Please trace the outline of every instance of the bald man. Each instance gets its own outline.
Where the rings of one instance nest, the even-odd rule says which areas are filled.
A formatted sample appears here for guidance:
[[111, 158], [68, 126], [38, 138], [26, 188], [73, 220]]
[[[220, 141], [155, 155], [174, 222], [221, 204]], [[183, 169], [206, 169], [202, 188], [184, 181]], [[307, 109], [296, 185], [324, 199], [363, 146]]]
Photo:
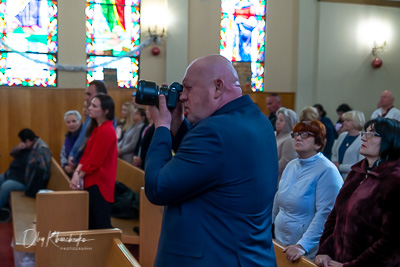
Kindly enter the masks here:
[[381, 95], [378, 104], [378, 109], [374, 111], [370, 119], [374, 119], [378, 117], [391, 118], [395, 119], [399, 121], [400, 121], [400, 110], [396, 109], [394, 106], [394, 97], [392, 92], [385, 90]]
[[[155, 266], [276, 266], [274, 251], [271, 238], [271, 211], [277, 183], [278, 171], [277, 149], [273, 129], [271, 123], [247, 95], [243, 96], [236, 71], [228, 60], [218, 55], [211, 55], [194, 60], [188, 67], [183, 80], [184, 89], [180, 96], [180, 101], [175, 109], [170, 112], [167, 108], [164, 95], [159, 97], [159, 109], [153, 106], [149, 110], [154, 121], [156, 129], [146, 158], [145, 179], [145, 187], [146, 195], [151, 202], [157, 205], [165, 205], [163, 220]], [[175, 150], [175, 156], [171, 155], [171, 149]]]

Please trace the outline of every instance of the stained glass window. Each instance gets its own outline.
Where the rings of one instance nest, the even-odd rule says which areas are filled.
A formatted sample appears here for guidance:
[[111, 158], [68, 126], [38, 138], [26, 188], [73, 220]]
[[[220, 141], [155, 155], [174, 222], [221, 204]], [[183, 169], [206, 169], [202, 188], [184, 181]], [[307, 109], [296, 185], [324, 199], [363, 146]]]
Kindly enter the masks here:
[[57, 0], [0, 0], [0, 85], [13, 86], [39, 86], [43, 87], [52, 86], [56, 86], [56, 69], [53, 67], [57, 60], [58, 45], [57, 40]]
[[138, 81], [139, 63], [139, 51], [132, 53], [140, 44], [140, 14], [139, 10], [140, 4], [140, 0], [87, 0], [86, 13], [86, 42], [87, 66], [90, 68], [87, 74], [87, 81], [88, 85], [94, 79], [104, 80], [104, 68], [116, 69], [118, 87], [125, 88], [131, 88], [136, 86]]
[[250, 64], [251, 72], [251, 77], [248, 77], [248, 81], [251, 86], [251, 91], [263, 91], [263, 81], [265, 52], [266, 4], [266, 0], [221, 0], [221, 19], [220, 42], [220, 54], [232, 61], [234, 65], [239, 65], [243, 63]]

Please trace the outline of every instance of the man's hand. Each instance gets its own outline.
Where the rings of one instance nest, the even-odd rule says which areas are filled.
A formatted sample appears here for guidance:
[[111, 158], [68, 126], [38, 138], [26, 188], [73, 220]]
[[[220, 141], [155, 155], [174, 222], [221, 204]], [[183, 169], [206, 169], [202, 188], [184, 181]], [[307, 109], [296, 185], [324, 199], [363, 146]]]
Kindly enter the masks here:
[[288, 260], [289, 261], [293, 262], [297, 260], [306, 253], [304, 249], [301, 245], [289, 245], [281, 252], [286, 253], [286, 257]]
[[149, 112], [154, 122], [155, 128], [162, 127], [162, 126], [167, 128], [170, 129], [172, 119], [171, 114], [166, 105], [166, 100], [165, 96], [161, 94], [160, 96], [159, 94], [159, 107], [154, 106], [150, 106], [149, 108]]
[[21, 142], [18, 143], [17, 148], [20, 150], [22, 150], [26, 148], [26, 144], [25, 143], [21, 141]]
[[343, 265], [343, 264], [336, 261], [331, 260], [331, 262], [330, 260], [328, 266], [331, 267], [342, 267]]

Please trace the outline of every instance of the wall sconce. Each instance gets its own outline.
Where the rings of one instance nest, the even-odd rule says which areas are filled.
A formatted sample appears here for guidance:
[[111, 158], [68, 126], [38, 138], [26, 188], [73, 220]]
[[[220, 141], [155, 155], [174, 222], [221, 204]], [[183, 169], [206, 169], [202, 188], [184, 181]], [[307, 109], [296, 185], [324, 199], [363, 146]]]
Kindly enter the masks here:
[[[156, 25], [155, 25], [151, 28], [152, 27], [148, 27], [148, 32], [150, 37], [156, 45], [152, 48], [151, 52], [153, 56], [156, 56], [160, 54], [160, 50], [158, 46], [161, 42], [161, 38], [164, 36], [165, 32], [165, 28], [163, 27], [159, 27]], [[157, 30], [160, 28], [162, 28], [161, 30]]]
[[379, 57], [378, 52], [378, 51], [382, 51], [385, 47], [386, 45], [386, 41], [384, 41], [383, 45], [379, 46], [374, 41], [374, 47], [372, 49], [372, 54], [374, 57], [373, 62], [372, 60], [371, 66], [376, 69], [381, 67], [383, 63], [382, 59]]

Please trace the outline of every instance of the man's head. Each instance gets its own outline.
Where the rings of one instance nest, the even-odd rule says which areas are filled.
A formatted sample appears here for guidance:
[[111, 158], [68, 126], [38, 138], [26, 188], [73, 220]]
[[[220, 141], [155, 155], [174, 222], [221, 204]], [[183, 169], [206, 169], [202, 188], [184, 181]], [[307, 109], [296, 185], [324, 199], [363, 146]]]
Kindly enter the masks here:
[[205, 118], [210, 116], [221, 107], [235, 99], [241, 96], [242, 93], [237, 73], [230, 61], [219, 55], [211, 55], [199, 58], [190, 63], [186, 70], [185, 75], [182, 82], [184, 89], [180, 96], [180, 100], [184, 103], [188, 121], [194, 124]]
[[92, 100], [94, 96], [100, 93], [106, 94], [107, 96], [107, 90], [105, 85], [104, 82], [97, 80], [93, 80], [93, 81], [88, 84], [90, 85], [86, 88], [85, 95], [85, 101], [87, 101], [87, 103], [91, 103]]
[[269, 94], [271, 95], [267, 96], [266, 101], [267, 107], [270, 113], [274, 113], [275, 112], [280, 108], [281, 108], [281, 101], [279, 95], [274, 93], [275, 94]]
[[378, 107], [380, 107], [386, 109], [387, 109], [393, 106], [394, 102], [394, 97], [392, 93], [392, 92], [385, 90], [381, 95], [378, 103]]
[[33, 145], [35, 141], [38, 137], [35, 134], [31, 129], [25, 128], [26, 129], [22, 129], [18, 134], [18, 138], [19, 137], [22, 143], [24, 143], [26, 148], [31, 148]]

